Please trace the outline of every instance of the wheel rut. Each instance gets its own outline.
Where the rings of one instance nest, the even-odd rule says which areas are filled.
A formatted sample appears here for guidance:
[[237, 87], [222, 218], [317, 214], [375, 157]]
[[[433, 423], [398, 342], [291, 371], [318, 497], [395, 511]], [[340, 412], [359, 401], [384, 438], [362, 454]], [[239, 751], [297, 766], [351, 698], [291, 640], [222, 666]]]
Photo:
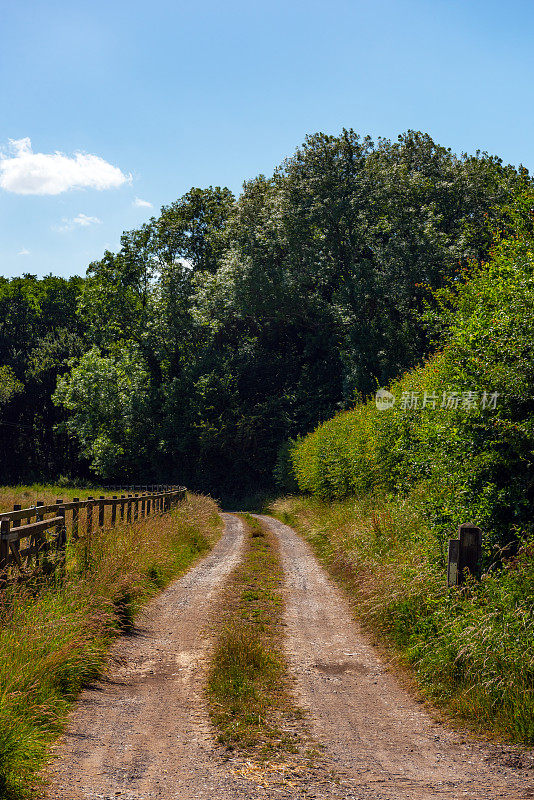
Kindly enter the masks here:
[[435, 721], [422, 706], [403, 689], [384, 665], [352, 617], [347, 599], [319, 565], [307, 543], [289, 527], [269, 517], [258, 516], [278, 536], [286, 579], [286, 645], [291, 669], [295, 678], [301, 706], [309, 711], [313, 737], [325, 746], [324, 755], [332, 765], [347, 798], [378, 800], [490, 800], [534, 797], [533, 773], [531, 769], [519, 770], [508, 767], [496, 757], [494, 746], [466, 740], [465, 736]]
[[258, 517], [277, 535], [286, 579], [285, 642], [298, 703], [309, 712], [305, 724], [320, 752], [312, 769], [291, 768], [277, 786], [265, 782], [256, 763], [234, 763], [215, 745], [203, 693], [203, 689], [211, 643], [209, 633], [218, 594], [243, 553], [244, 528], [236, 516], [224, 513], [225, 533], [212, 551], [193, 568], [154, 599], [139, 616], [134, 634], [120, 638], [113, 648], [106, 677], [82, 692], [49, 770], [48, 800], [257, 800], [265, 798], [302, 798], [360, 800], [520, 800], [534, 797], [532, 770], [513, 769], [495, 757], [495, 747], [472, 741], [436, 721], [397, 683], [353, 620], [347, 599], [320, 567], [307, 544], [293, 530], [268, 516]]
[[248, 782], [230, 775], [213, 755], [212, 735], [202, 696], [202, 685], [209, 643], [206, 631], [214, 601], [227, 576], [240, 560], [243, 541], [243, 524], [234, 516], [224, 514], [225, 532], [213, 550], [193, 568], [154, 599], [138, 617], [134, 635], [121, 637], [112, 650], [109, 669], [104, 679], [84, 691], [71, 716], [67, 732], [59, 744], [50, 772], [51, 781], [47, 796], [51, 800], [145, 800], [156, 798], [188, 800], [230, 799], [250, 797]]

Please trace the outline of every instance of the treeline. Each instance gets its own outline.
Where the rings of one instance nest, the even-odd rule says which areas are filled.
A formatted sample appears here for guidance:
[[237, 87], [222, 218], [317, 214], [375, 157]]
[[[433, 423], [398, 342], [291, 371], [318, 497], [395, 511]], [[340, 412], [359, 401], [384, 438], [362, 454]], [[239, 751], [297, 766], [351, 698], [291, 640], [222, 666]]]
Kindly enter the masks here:
[[239, 496], [270, 484], [274, 465], [282, 474], [284, 445], [421, 361], [433, 349], [423, 311], [439, 289], [458, 281], [464, 269], [489, 257], [494, 228], [507, 204], [531, 183], [529, 175], [483, 153], [459, 157], [421, 133], [409, 132], [394, 142], [382, 139], [376, 143], [345, 130], [337, 137], [316, 133], [268, 178], [262, 175], [246, 183], [238, 199], [226, 188], [193, 189], [139, 229], [123, 234], [120, 249], [89, 265], [86, 279], [18, 279], [0, 283], [0, 360], [10, 371], [13, 396], [2, 399], [2, 468], [10, 472], [6, 479], [91, 471], [102, 478], [154, 479], [160, 476], [221, 495]]
[[82, 355], [87, 345], [86, 330], [76, 311], [83, 280], [76, 277], [67, 280], [50, 276], [40, 280], [30, 274], [9, 280], [0, 277], [0, 479], [3, 484], [25, 479], [40, 480], [67, 472], [71, 463], [76, 473], [88, 476], [87, 466], [79, 461], [77, 445], [56, 426], [64, 419], [64, 414], [52, 401], [58, 376], [68, 371], [69, 359]]

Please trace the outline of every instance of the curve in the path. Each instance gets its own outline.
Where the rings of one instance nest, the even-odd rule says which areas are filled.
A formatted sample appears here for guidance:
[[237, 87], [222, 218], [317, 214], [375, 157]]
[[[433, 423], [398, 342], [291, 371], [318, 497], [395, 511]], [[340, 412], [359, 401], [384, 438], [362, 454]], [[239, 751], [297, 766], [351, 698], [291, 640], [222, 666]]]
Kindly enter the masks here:
[[346, 797], [369, 798], [373, 800], [458, 800], [490, 800], [534, 797], [532, 778], [496, 762], [488, 748], [479, 743], [467, 742], [460, 734], [437, 722], [405, 691], [385, 668], [352, 618], [346, 598], [320, 567], [306, 542], [287, 526], [269, 517], [259, 516], [278, 535], [286, 579], [286, 623], [288, 655], [302, 705], [309, 710], [314, 736], [326, 746], [326, 753], [341, 778]]
[[214, 756], [208, 718], [201, 695], [208, 642], [206, 631], [217, 593], [241, 556], [244, 535], [242, 522], [235, 517], [224, 514], [225, 532], [213, 550], [193, 568], [153, 600], [139, 617], [134, 635], [121, 638], [113, 648], [110, 668], [105, 680], [84, 691], [75, 708], [51, 769], [50, 800], [144, 800], [155, 798], [167, 800], [232, 800], [250, 797], [250, 784], [228, 773]]

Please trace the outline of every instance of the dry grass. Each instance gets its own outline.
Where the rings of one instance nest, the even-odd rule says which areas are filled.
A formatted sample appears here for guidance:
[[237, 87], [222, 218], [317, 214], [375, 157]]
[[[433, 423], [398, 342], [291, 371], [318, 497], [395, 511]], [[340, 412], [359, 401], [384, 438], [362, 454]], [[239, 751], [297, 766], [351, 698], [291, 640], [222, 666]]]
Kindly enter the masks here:
[[215, 503], [207, 498], [190, 496], [170, 514], [152, 517], [133, 525], [120, 525], [111, 531], [105, 528], [69, 546], [64, 572], [51, 578], [35, 577], [31, 584], [8, 587], [0, 599], [0, 796], [12, 800], [30, 796], [37, 785], [37, 775], [45, 760], [49, 748], [63, 727], [69, 707], [84, 683], [98, 675], [105, 665], [108, 647], [121, 630], [128, 627], [140, 606], [211, 547], [220, 534], [220, 521]]
[[216, 639], [207, 688], [211, 718], [218, 732], [218, 741], [230, 750], [245, 751], [260, 758], [270, 756], [275, 752], [295, 752], [296, 738], [287, 728], [301, 715], [292, 702], [289, 679], [283, 648], [283, 617], [284, 605], [282, 593], [283, 575], [276, 539], [270, 531], [250, 515], [242, 515], [247, 524], [248, 536], [244, 558], [231, 576], [216, 616]]
[[56, 499], [71, 500], [75, 497], [85, 500], [90, 496], [96, 497], [101, 495], [110, 496], [109, 489], [104, 489], [100, 487], [93, 487], [89, 489], [66, 488], [61, 486], [50, 484], [35, 484], [31, 485], [7, 486], [0, 487], [0, 513], [12, 511], [14, 504], [20, 504], [24, 508], [35, 506], [36, 501], [42, 501], [46, 504], [53, 504]]

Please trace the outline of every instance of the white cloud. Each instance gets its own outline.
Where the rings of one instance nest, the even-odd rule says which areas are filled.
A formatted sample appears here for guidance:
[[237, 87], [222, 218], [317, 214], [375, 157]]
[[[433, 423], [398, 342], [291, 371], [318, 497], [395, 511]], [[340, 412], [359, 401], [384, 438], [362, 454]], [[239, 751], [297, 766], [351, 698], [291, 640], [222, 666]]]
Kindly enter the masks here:
[[0, 187], [9, 192], [26, 195], [57, 195], [70, 189], [91, 188], [102, 190], [117, 187], [131, 181], [131, 177], [124, 174], [121, 170], [95, 155], [79, 153], [69, 156], [59, 152], [47, 154], [32, 152], [31, 139], [27, 137], [19, 140], [10, 140], [10, 154], [0, 153]]
[[132, 204], [134, 207], [143, 208], [152, 208], [153, 206], [154, 205], [150, 202], [136, 197]]
[[88, 227], [95, 224], [100, 224], [103, 222], [99, 218], [87, 215], [83, 213], [79, 213], [76, 217], [70, 219], [68, 218], [63, 218], [61, 224], [52, 226], [52, 229], [58, 232], [65, 232], [73, 230], [78, 227]]
[[20, 251], [16, 254], [20, 256], [25, 256], [30, 254], [30, 251], [24, 247], [22, 247]]

